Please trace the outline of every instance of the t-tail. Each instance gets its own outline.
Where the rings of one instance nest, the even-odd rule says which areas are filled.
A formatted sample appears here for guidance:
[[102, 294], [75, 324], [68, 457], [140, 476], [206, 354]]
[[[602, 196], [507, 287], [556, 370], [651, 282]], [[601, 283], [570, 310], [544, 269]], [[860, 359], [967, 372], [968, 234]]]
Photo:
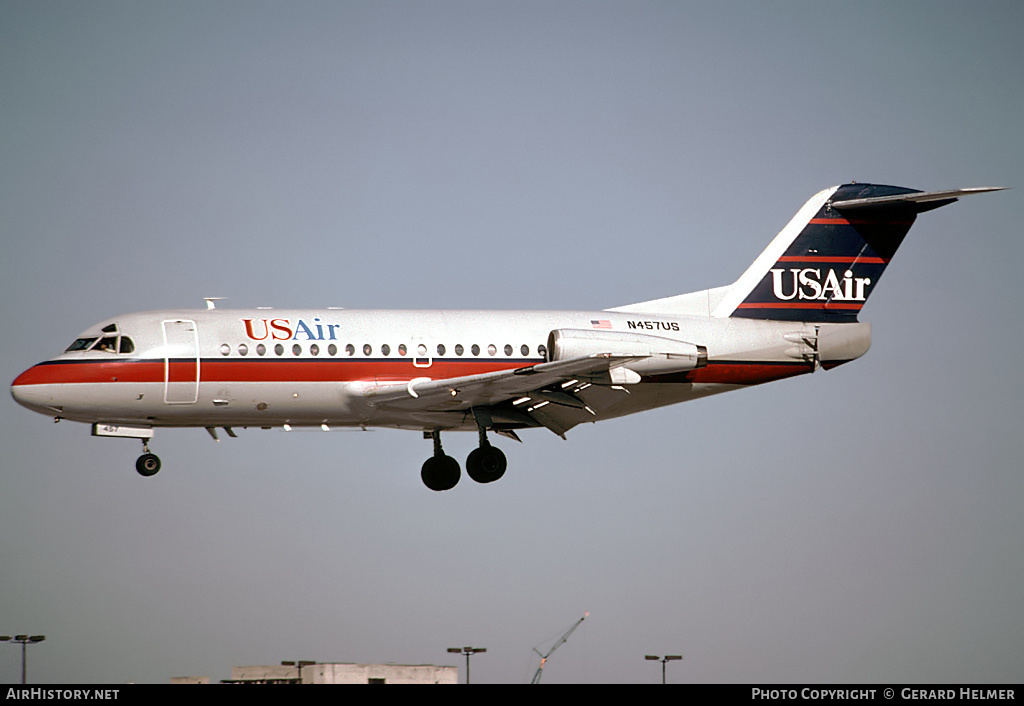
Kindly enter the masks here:
[[727, 289], [711, 315], [744, 318], [839, 323], [854, 322], [919, 213], [952, 203], [962, 196], [1000, 189], [987, 187], [931, 192], [924, 192], [901, 187], [851, 183], [828, 189], [812, 197], [740, 278]]

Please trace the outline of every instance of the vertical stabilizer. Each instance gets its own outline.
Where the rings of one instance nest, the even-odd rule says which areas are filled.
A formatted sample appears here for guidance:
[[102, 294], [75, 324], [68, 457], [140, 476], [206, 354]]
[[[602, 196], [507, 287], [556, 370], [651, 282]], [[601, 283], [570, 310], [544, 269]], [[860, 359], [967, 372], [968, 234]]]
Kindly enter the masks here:
[[919, 213], [956, 201], [959, 196], [993, 190], [988, 188], [933, 192], [923, 192], [901, 187], [851, 183], [825, 190], [812, 197], [762, 254], [729, 290], [713, 311], [712, 316], [836, 323], [856, 322], [858, 314]]

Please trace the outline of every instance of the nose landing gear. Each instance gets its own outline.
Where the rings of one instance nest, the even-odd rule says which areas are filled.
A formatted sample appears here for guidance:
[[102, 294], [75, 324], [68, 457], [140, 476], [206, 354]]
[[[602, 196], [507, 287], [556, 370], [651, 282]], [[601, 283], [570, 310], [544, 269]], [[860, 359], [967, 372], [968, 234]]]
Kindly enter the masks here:
[[153, 476], [161, 469], [161, 462], [158, 456], [149, 452], [148, 445], [143, 439], [143, 454], [136, 460], [136, 469], [139, 474], [145, 477]]

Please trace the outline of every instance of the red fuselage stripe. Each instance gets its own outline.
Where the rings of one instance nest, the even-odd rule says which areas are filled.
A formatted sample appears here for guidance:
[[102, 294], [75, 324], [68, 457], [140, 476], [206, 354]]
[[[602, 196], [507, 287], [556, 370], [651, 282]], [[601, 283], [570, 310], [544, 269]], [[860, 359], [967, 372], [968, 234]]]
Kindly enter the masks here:
[[[434, 361], [431, 367], [416, 367], [410, 358], [391, 360], [274, 360], [235, 360], [203, 359], [200, 363], [201, 382], [341, 382], [375, 380], [410, 380], [417, 377], [447, 378], [518, 368], [536, 364], [537, 360], [493, 361]], [[14, 381], [13, 385], [100, 383], [114, 382], [165, 383], [165, 360], [138, 360], [133, 361], [112, 361], [50, 362], [37, 365], [26, 371]], [[171, 382], [194, 382], [196, 378], [196, 364], [194, 360], [170, 360], [169, 370]]]
[[[410, 359], [388, 361], [374, 360], [228, 360], [201, 360], [200, 369], [201, 383], [313, 382], [338, 383], [358, 381], [405, 382], [417, 377], [441, 379], [526, 367], [538, 361], [435, 361], [431, 368], [414, 367]], [[165, 383], [165, 363], [162, 359], [136, 361], [112, 361], [50, 362], [37, 365], [26, 371], [13, 382], [12, 386], [106, 383]], [[710, 362], [707, 367], [690, 371], [681, 379], [670, 382], [702, 382], [732, 384], [757, 384], [805, 372], [806, 366], [798, 363], [728, 362]], [[194, 382], [196, 378], [195, 361], [172, 361], [170, 365], [171, 382]]]
[[[706, 367], [690, 371], [686, 375], [688, 382], [701, 383], [755, 385], [785, 378], [809, 372], [812, 368], [808, 363], [795, 361], [791, 363], [758, 363], [754, 362], [720, 363], [711, 363]], [[653, 381], [658, 382], [656, 376]]]

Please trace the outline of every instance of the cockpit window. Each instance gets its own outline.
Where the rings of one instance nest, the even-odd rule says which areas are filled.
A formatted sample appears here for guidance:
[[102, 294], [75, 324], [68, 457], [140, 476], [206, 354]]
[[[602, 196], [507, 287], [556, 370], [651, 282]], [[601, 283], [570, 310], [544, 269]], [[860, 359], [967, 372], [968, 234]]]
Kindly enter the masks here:
[[95, 338], [79, 338], [66, 349], [66, 352], [70, 352], [88, 350], [97, 339]]
[[[77, 352], [93, 350], [119, 354], [129, 354], [135, 351], [134, 341], [127, 336], [117, 335], [116, 327], [112, 325], [102, 330], [106, 333], [114, 333], [115, 335], [101, 337], [85, 337], [77, 339], [64, 352]], [[113, 327], [113, 331], [109, 330]]]

